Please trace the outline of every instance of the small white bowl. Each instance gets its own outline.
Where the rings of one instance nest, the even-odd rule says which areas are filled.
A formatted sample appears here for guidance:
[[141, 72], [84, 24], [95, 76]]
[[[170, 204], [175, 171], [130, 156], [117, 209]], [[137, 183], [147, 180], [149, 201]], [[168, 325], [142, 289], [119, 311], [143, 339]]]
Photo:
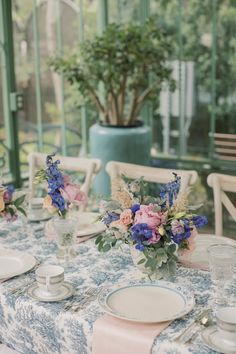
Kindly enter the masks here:
[[226, 341], [236, 343], [236, 307], [227, 307], [220, 309], [216, 314], [217, 330], [218, 328], [219, 333], [223, 336]]

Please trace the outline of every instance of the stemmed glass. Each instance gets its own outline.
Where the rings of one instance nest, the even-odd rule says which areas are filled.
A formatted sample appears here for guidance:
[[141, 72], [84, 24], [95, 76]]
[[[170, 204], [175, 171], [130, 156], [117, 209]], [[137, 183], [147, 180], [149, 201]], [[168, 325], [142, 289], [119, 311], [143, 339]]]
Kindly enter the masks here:
[[236, 249], [234, 246], [222, 244], [216, 244], [211, 246], [207, 249], [211, 279], [216, 288], [215, 297], [215, 304], [223, 305], [227, 303], [226, 297], [225, 299], [224, 292], [225, 286], [233, 280], [233, 276], [235, 263], [236, 259]]

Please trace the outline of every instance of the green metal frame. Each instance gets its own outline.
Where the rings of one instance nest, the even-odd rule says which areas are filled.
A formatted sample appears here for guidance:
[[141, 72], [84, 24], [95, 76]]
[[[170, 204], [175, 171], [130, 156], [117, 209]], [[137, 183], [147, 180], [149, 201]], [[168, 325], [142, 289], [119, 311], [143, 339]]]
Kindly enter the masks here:
[[4, 122], [5, 126], [6, 140], [5, 144], [7, 148], [9, 156], [9, 165], [12, 178], [11, 178], [15, 185], [19, 187], [21, 185], [19, 152], [17, 116], [16, 105], [13, 110], [11, 103], [11, 95], [16, 93], [16, 88], [14, 58], [13, 35], [12, 8], [11, 0], [0, 0], [0, 40], [2, 49], [1, 54], [2, 77], [3, 97]]

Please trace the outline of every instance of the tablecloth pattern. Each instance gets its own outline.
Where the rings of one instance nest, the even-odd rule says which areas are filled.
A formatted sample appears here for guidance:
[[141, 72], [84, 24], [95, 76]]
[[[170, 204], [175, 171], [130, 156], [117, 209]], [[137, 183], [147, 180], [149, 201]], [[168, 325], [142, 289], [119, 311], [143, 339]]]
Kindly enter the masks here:
[[[9, 293], [9, 289], [29, 280], [29, 277], [34, 278], [34, 271], [33, 271], [0, 285], [0, 340], [24, 354], [50, 354], [54, 353], [71, 354], [84, 354], [91, 353], [93, 324], [97, 318], [104, 313], [96, 300], [77, 313], [63, 309], [66, 300], [54, 303], [38, 302], [32, 299], [26, 294], [16, 296]], [[94, 287], [127, 284], [135, 282], [149, 282], [134, 266], [130, 255], [129, 248], [124, 246], [121, 250], [114, 250], [104, 254], [98, 252], [93, 239], [76, 246], [79, 255], [69, 264], [59, 263], [65, 267], [65, 280], [73, 284], [79, 293], [92, 286]], [[199, 335], [190, 346], [171, 341], [177, 334], [181, 332], [192, 319], [199, 309], [210, 306], [213, 294], [213, 289], [209, 273], [205, 271], [195, 270], [182, 267], [178, 267], [177, 273], [174, 281], [185, 285], [191, 288], [195, 295], [196, 305], [193, 311], [182, 319], [176, 320], [157, 337], [153, 345], [152, 353], [182, 354], [189, 353], [215, 353], [205, 346]], [[17, 225], [9, 225], [0, 227], [0, 247], [10, 248], [28, 252], [44, 263], [59, 264], [55, 256], [56, 248], [55, 242], [46, 241], [43, 230], [34, 231], [33, 226], [24, 231], [20, 230]], [[236, 283], [234, 283], [228, 291], [228, 295], [232, 300], [236, 293]]]

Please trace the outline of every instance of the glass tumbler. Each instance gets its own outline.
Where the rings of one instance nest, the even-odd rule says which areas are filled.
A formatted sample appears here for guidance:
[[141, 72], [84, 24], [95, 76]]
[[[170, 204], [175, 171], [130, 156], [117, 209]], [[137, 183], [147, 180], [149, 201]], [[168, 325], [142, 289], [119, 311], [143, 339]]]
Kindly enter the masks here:
[[216, 304], [223, 305], [227, 303], [227, 301], [224, 295], [224, 290], [226, 285], [230, 283], [233, 279], [234, 268], [236, 260], [236, 249], [234, 246], [222, 244], [211, 245], [207, 250], [208, 253], [209, 267], [212, 281], [216, 289], [215, 294], [215, 300], [214, 298]]

